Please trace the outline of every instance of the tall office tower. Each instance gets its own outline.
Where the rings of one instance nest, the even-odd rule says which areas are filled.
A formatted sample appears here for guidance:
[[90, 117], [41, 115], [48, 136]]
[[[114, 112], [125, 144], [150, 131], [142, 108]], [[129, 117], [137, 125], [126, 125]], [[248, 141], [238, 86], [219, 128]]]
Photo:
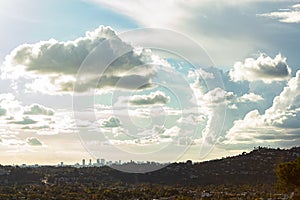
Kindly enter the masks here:
[[97, 159], [97, 163], [99, 166], [100, 162], [100, 159]]
[[82, 166], [85, 166], [85, 159], [83, 159], [82, 162]]
[[89, 159], [89, 164], [91, 167], [92, 163], [92, 159]]

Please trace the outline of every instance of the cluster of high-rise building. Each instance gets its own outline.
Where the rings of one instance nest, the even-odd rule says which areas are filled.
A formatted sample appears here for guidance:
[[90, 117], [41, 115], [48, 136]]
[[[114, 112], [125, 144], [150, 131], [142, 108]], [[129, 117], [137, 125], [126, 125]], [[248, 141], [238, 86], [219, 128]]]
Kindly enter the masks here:
[[[97, 162], [93, 162], [93, 160], [91, 159], [85, 160], [87, 159], [82, 159], [81, 165], [80, 163], [73, 164], [75, 165], [66, 164], [62, 161], [58, 164], [55, 166], [65, 166], [82, 167], [95, 167], [106, 166], [117, 165], [121, 165], [122, 163], [122, 161], [121, 160], [117, 161], [107, 161], [103, 158], [99, 159], [99, 158], [95, 160]], [[35, 164], [33, 165], [22, 164], [17, 166], [22, 167], [24, 168], [27, 167], [39, 167], [44, 165]]]
[[103, 159], [96, 159], [96, 163], [95, 161], [93, 164], [92, 159], [89, 159], [87, 163], [86, 159], [82, 159], [81, 167], [82, 165], [82, 167], [95, 166], [100, 166], [109, 165], [109, 162], [105, 162], [105, 159], [101, 158]]
[[[85, 160], [87, 159], [82, 159], [82, 160], [81, 164], [77, 163], [73, 166], [78, 167], [84, 167], [105, 166], [105, 165], [109, 166], [114, 164], [116, 165], [120, 165], [122, 164], [121, 160], [117, 161], [107, 161], [103, 158], [99, 159], [96, 159], [96, 163], [95, 161], [94, 163], [92, 159]], [[63, 161], [62, 163], [61, 161], [60, 166], [64, 166]]]

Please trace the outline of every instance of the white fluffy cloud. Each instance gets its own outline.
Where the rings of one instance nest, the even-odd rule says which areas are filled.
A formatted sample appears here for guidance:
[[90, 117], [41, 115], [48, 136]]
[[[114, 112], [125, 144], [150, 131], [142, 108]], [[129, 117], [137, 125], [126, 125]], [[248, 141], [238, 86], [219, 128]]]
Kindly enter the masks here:
[[[247, 132], [244, 130], [249, 130], [249, 133], [247, 135], [248, 139], [254, 137], [251, 133], [256, 133], [249, 127], [253, 125], [254, 129], [258, 129], [260, 127], [266, 127], [257, 121], [257, 115], [254, 114], [260, 114], [257, 110], [247, 116], [247, 120], [242, 120], [243, 124], [238, 120], [245, 116], [248, 112], [255, 108], [265, 101], [264, 97], [261, 96], [261, 94], [257, 94], [248, 90], [238, 95], [233, 92], [230, 92], [218, 87], [207, 92], [202, 90], [199, 86], [200, 82], [194, 82], [191, 86], [196, 93], [195, 93], [198, 98], [198, 102], [200, 106], [199, 110], [204, 113], [207, 119], [206, 124], [202, 132], [202, 136], [201, 141], [206, 140], [206, 141], [215, 142], [219, 140], [217, 139], [222, 139], [223, 135], [229, 132], [236, 132], [236, 137], [240, 137], [245, 136], [242, 132]], [[255, 121], [251, 120], [251, 122], [246, 121], [253, 117]], [[239, 128], [245, 125], [245, 129], [241, 130]], [[227, 143], [230, 137], [229, 134], [227, 134]], [[242, 125], [238, 126], [238, 122]], [[224, 121], [223, 127], [221, 126]], [[226, 116], [224, 114], [226, 111]], [[260, 139], [263, 141], [263, 138]]]
[[31, 146], [37, 146], [35, 147], [41, 146], [43, 145], [41, 141], [35, 137], [27, 137], [25, 140], [15, 135], [2, 135], [1, 134], [2, 138], [0, 138], [0, 144], [3, 145], [12, 147], [13, 146], [18, 146], [19, 149], [22, 145], [25, 148]]
[[22, 111], [23, 113], [22, 107], [20, 102], [16, 100], [14, 95], [10, 93], [3, 93], [1, 94], [0, 95], [0, 116], [3, 115], [12, 116], [16, 116], [14, 117], [21, 115]]
[[2, 143], [2, 145], [9, 146], [22, 146], [26, 144], [24, 141], [18, 138], [4, 138], [0, 140], [0, 143]]
[[14, 121], [9, 123], [24, 125], [35, 124], [38, 122], [34, 120], [26, 116], [27, 117], [23, 117], [23, 119], [19, 121]]
[[[82, 62], [91, 51], [104, 40], [111, 38], [115, 36], [115, 32], [108, 27], [100, 27], [93, 32], [87, 32], [85, 36], [77, 39], [73, 41], [63, 42], [59, 42], [53, 39], [46, 41], [42, 41], [38, 43], [32, 44], [24, 44], [19, 46], [12, 51], [6, 58], [5, 64], [9, 67], [13, 68], [18, 67], [17, 69], [20, 70], [22, 65], [25, 69], [25, 70], [40, 74], [47, 73], [51, 73], [72, 74], [76, 74], [78, 69]], [[13, 70], [15, 73], [15, 69], [10, 69]]]
[[199, 79], [201, 78], [205, 80], [209, 79], [213, 79], [215, 78], [213, 73], [208, 72], [204, 70], [201, 68], [198, 69], [193, 71], [189, 71], [188, 74], [188, 78], [193, 78], [197, 77], [195, 78]]
[[34, 133], [42, 135], [51, 135], [60, 133], [71, 132], [76, 132], [76, 127], [72, 115], [73, 115], [71, 111], [59, 110], [57, 112], [52, 109], [42, 105], [34, 103], [28, 106], [24, 106], [18, 101], [14, 95], [9, 93], [0, 94], [0, 111], [3, 111], [0, 114], [0, 136], [11, 131], [18, 133]]
[[33, 104], [25, 108], [24, 114], [29, 115], [54, 115], [54, 110], [50, 108], [45, 108], [47, 107], [37, 104]]
[[182, 124], [191, 125], [197, 125], [205, 123], [206, 119], [206, 116], [202, 114], [198, 113], [196, 114], [191, 114], [186, 117], [182, 117], [177, 120], [177, 122], [181, 124], [182, 122]]
[[[217, 140], [221, 133], [222, 129], [222, 125], [225, 118], [225, 112], [227, 105], [231, 103], [237, 97], [232, 92], [228, 92], [218, 87], [209, 91], [205, 93], [199, 85], [198, 79], [190, 85], [193, 90], [197, 99], [197, 103], [199, 107], [198, 109], [199, 115], [203, 120], [203, 122], [207, 121], [206, 122], [202, 131], [201, 140], [204, 141], [210, 145], [214, 144]], [[197, 109], [194, 110], [197, 112]]]
[[26, 84], [27, 89], [32, 91], [47, 92], [72, 92], [74, 89], [79, 92], [83, 92], [91, 89], [108, 87], [135, 88], [138, 86], [146, 87], [150, 83], [151, 77], [156, 72], [152, 65], [144, 65], [144, 61], [148, 60], [147, 64], [151, 63], [151, 52], [147, 51], [142, 51], [138, 55], [132, 46], [122, 41], [110, 27], [101, 26], [93, 31], [88, 31], [85, 36], [72, 41], [60, 42], [53, 39], [32, 44], [23, 44], [16, 48], [6, 57], [2, 71], [2, 78], [5, 78], [17, 80], [18, 78], [23, 77], [34, 80]]
[[257, 110], [250, 111], [242, 120], [238, 120], [234, 122], [234, 126], [229, 130], [226, 136], [227, 141], [224, 143], [246, 143], [265, 142], [294, 141], [298, 141], [300, 138], [299, 134], [300, 128], [300, 105], [299, 101], [300, 97], [300, 71], [296, 72], [296, 76], [291, 79], [283, 90], [280, 95], [274, 98], [273, 104], [270, 108], [266, 110], [264, 114], [260, 114]]
[[257, 94], [252, 93], [249, 93], [245, 94], [237, 99], [239, 102], [254, 102], [263, 101], [264, 99], [263, 97]]
[[25, 115], [45, 115], [50, 116], [54, 115], [55, 111], [53, 109], [45, 107], [45, 106], [38, 104], [35, 103], [28, 106], [23, 106], [20, 101], [16, 100], [15, 96], [13, 94], [9, 93], [3, 93], [5, 94], [0, 94], [0, 116], [5, 115], [14, 119], [19, 119], [18, 123], [22, 123], [22, 120], [25, 124], [30, 122], [29, 117]]
[[286, 58], [280, 54], [276, 55], [274, 59], [264, 54], [260, 54], [260, 56], [256, 59], [251, 58], [247, 58], [244, 62], [236, 62], [232, 68], [229, 73], [230, 76], [233, 81], [262, 81], [266, 83], [270, 83], [274, 81], [280, 81], [285, 80], [290, 77], [291, 73], [291, 69], [287, 66]]
[[106, 128], [115, 128], [120, 126], [121, 124], [120, 120], [118, 118], [114, 117], [110, 117], [106, 120], [103, 120], [102, 124], [101, 125]]
[[205, 103], [206, 106], [211, 107], [217, 106], [219, 104], [225, 104], [230, 102], [236, 98], [235, 94], [232, 92], [228, 92], [218, 87], [210, 91], [203, 95], [202, 99]]
[[146, 105], [161, 104], [165, 104], [169, 102], [171, 98], [164, 93], [160, 91], [155, 91], [157, 92], [152, 92], [148, 95], [135, 95], [130, 98], [129, 102], [133, 105]]
[[274, 19], [278, 19], [280, 22], [287, 23], [300, 23], [300, 4], [295, 4], [290, 8], [286, 9], [282, 9], [278, 11], [274, 12], [259, 14], [257, 15], [259, 16], [266, 17]]
[[172, 127], [168, 129], [167, 129], [162, 133], [161, 137], [174, 137], [180, 135], [180, 133], [182, 130], [182, 129], [176, 126]]

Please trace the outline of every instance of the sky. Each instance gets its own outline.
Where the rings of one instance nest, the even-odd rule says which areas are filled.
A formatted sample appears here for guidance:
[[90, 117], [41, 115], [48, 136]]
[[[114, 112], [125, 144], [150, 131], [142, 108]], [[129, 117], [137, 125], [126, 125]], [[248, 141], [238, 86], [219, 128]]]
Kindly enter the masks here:
[[299, 145], [300, 139], [300, 36], [300, 1], [284, 0], [247, 0], [243, 1], [205, 0], [168, 0], [164, 1], [128, 0], [69, 0], [63, 1], [53, 0], [33, 1], [29, 4], [22, 0], [0, 1], [0, 164], [56, 164], [62, 161], [69, 164], [80, 162], [83, 158], [88, 159], [105, 158], [106, 160], [175, 162], [190, 159], [197, 161], [219, 158], [238, 154], [258, 146], [288, 148]]

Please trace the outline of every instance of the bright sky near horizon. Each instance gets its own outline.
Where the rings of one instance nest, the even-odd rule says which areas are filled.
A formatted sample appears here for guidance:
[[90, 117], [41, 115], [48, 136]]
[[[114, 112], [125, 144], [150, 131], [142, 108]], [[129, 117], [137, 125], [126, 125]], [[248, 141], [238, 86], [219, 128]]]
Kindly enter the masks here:
[[[0, 2], [0, 164], [17, 164], [28, 163], [55, 164], [60, 162], [71, 163], [79, 162], [83, 158], [104, 158], [108, 160], [139, 160], [172, 161], [191, 159], [196, 160], [206, 160], [248, 151], [257, 146], [265, 146], [287, 148], [300, 145], [300, 133], [300, 1], [284, 0], [225, 1], [221, 0], [168, 0], [164, 1], [130, 0], [64, 0], [33, 0], [29, 3], [21, 0], [13, 0]], [[165, 48], [161, 49], [149, 48], [154, 44]]]

